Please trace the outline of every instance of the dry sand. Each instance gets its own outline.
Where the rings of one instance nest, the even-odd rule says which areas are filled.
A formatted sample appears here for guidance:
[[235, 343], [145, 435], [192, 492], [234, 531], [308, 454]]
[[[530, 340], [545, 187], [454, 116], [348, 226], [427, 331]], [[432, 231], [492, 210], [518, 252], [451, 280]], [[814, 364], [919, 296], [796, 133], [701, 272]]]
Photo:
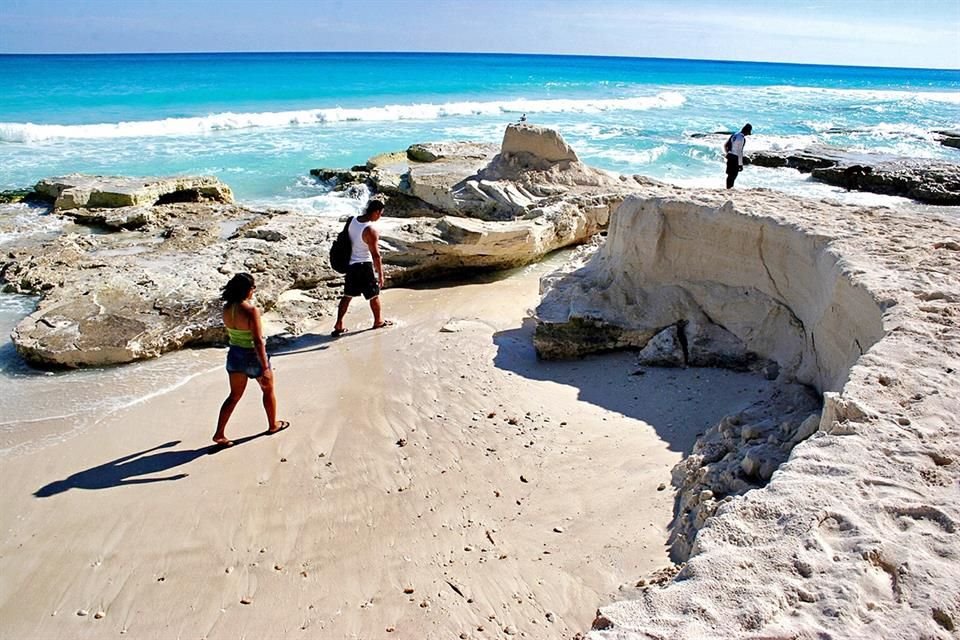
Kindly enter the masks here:
[[258, 390], [251, 385], [227, 429], [237, 446], [210, 455], [209, 440], [227, 382], [222, 370], [199, 376], [185, 386], [109, 416], [74, 438], [4, 458], [0, 478], [0, 637], [5, 638], [334, 638], [569, 638], [589, 628], [597, 607], [626, 594], [618, 589], [669, 565], [666, 543], [674, 502], [669, 472], [710, 424], [750, 404], [768, 383], [750, 375], [710, 369], [648, 369], [639, 376], [631, 354], [616, 354], [571, 362], [537, 362], [526, 311], [536, 305], [541, 264], [503, 279], [440, 288], [387, 290], [383, 308], [398, 326], [371, 332], [367, 305], [356, 301], [347, 319], [354, 331], [335, 341], [324, 335], [307, 336], [274, 357], [281, 417], [292, 421], [290, 430], [265, 438]]

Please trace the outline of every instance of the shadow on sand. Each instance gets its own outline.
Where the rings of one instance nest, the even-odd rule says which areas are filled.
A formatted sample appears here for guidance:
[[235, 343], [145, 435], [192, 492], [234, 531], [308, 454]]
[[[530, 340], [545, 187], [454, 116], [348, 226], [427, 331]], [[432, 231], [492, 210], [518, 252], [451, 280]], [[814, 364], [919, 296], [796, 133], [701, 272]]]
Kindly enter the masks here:
[[[734, 414], [762, 399], [770, 383], [754, 374], [711, 368], [672, 368], [644, 367], [637, 364], [635, 353], [624, 351], [585, 357], [577, 360], [559, 361], [538, 360], [532, 342], [535, 320], [528, 318], [521, 328], [495, 333], [493, 339], [498, 351], [493, 361], [498, 368], [515, 373], [529, 379], [546, 381], [577, 388], [578, 399], [644, 422], [654, 429], [657, 435], [671, 450], [679, 453], [685, 458], [690, 455], [697, 438], [725, 416]], [[676, 563], [686, 559], [673, 546], [677, 539], [677, 525], [682, 496], [679, 491], [674, 498], [673, 520], [668, 527], [671, 559]], [[674, 476], [671, 482], [678, 490], [683, 488], [680, 476]]]
[[[498, 351], [493, 362], [497, 367], [533, 380], [549, 381], [578, 389], [578, 399], [647, 423], [671, 449], [686, 456], [690, 454], [697, 437], [725, 416], [738, 411], [752, 402], [759, 388], [767, 383], [750, 374], [707, 368], [693, 368], [687, 369], [638, 366], [634, 353], [625, 351], [594, 355], [575, 360], [558, 361], [538, 360], [532, 342], [535, 321], [528, 317], [520, 328], [498, 332], [492, 337]], [[729, 394], [722, 390], [732, 387], [736, 390]]]
[[354, 336], [383, 329], [366, 325], [361, 328], [351, 329], [340, 335], [307, 333], [284, 341], [276, 345], [271, 344], [268, 353], [271, 358], [323, 350], [330, 348], [332, 343], [344, 340]]
[[[169, 470], [186, 464], [202, 456], [214, 454], [226, 448], [214, 444], [195, 449], [167, 451], [159, 451], [178, 445], [182, 441], [176, 440], [159, 445], [143, 451], [127, 455], [103, 464], [76, 473], [62, 480], [52, 482], [34, 492], [34, 496], [40, 498], [49, 497], [73, 489], [103, 489], [127, 485], [143, 484], [183, 479], [189, 474], [183, 473], [159, 477], [137, 477]], [[263, 432], [233, 440], [235, 447], [268, 434]]]
[[269, 343], [268, 354], [270, 358], [324, 350], [329, 348], [330, 344], [338, 339], [328, 334], [320, 334], [306, 333], [294, 338], [286, 339], [277, 344]]

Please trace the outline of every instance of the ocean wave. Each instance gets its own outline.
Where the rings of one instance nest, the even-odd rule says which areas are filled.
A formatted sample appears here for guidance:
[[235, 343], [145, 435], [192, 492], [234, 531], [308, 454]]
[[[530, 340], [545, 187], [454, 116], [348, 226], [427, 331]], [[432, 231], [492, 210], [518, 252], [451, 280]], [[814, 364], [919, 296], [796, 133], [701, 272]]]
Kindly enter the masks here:
[[42, 215], [46, 210], [46, 206], [38, 206], [33, 203], [14, 203], [0, 204], [0, 248], [33, 236], [40, 236], [58, 233], [68, 224], [67, 219], [51, 215]]
[[647, 165], [652, 164], [669, 151], [668, 145], [660, 145], [649, 149], [637, 150], [611, 149], [595, 152], [594, 156], [615, 162], [630, 165]]
[[892, 90], [821, 88], [780, 85], [763, 87], [763, 90], [773, 93], [779, 93], [808, 94], [816, 96], [830, 96], [836, 98], [846, 98], [859, 101], [895, 102], [914, 102], [927, 103], [934, 102], [952, 104], [960, 104], [960, 92]]
[[663, 92], [656, 95], [609, 99], [561, 99], [535, 100], [521, 99], [502, 101], [391, 105], [361, 108], [330, 108], [295, 111], [248, 113], [222, 113], [201, 117], [171, 118], [160, 120], [73, 125], [18, 123], [0, 123], [0, 142], [31, 142], [55, 139], [98, 139], [164, 136], [193, 136], [238, 129], [263, 128], [279, 128], [348, 122], [426, 121], [459, 116], [492, 116], [512, 114], [598, 113], [612, 111], [638, 111], [676, 108], [684, 104], [686, 98], [679, 92]]
[[36, 308], [38, 297], [29, 295], [0, 293], [0, 313], [18, 319], [29, 314]]
[[[781, 135], [763, 134], [754, 134], [749, 138], [746, 149], [747, 153], [760, 150], [778, 150], [802, 148], [824, 141], [820, 136], [809, 134], [785, 134]], [[689, 146], [691, 150], [708, 150], [709, 155], [722, 155], [722, 142], [727, 137], [723, 135], [685, 139], [684, 143]]]
[[928, 128], [907, 122], [895, 123], [882, 122], [870, 125], [858, 125], [850, 127], [844, 127], [828, 121], [805, 121], [804, 124], [820, 134], [859, 137], [895, 138], [899, 139], [908, 138], [931, 142], [936, 140], [936, 136]]
[[352, 216], [360, 214], [369, 197], [365, 189], [360, 189], [360, 197], [354, 198], [341, 192], [313, 195], [287, 195], [256, 199], [244, 203], [252, 208], [275, 209], [293, 211], [310, 216], [339, 218], [345, 216]]

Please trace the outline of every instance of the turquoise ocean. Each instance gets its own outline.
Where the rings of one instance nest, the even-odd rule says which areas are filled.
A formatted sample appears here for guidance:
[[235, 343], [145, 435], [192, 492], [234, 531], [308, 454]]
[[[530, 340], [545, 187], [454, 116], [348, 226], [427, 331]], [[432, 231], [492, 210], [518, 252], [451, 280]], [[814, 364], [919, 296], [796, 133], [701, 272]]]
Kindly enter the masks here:
[[[360, 53], [206, 53], [202, 54], [47, 55], [0, 55], [0, 190], [28, 187], [41, 178], [75, 172], [129, 176], [215, 175], [231, 186], [239, 202], [253, 206], [291, 208], [317, 215], [338, 215], [360, 204], [337, 197], [308, 174], [316, 167], [350, 167], [377, 153], [403, 149], [416, 142], [452, 140], [501, 141], [505, 125], [526, 114], [528, 123], [557, 128], [587, 164], [621, 173], [640, 174], [691, 187], [722, 187], [724, 171], [718, 137], [700, 136], [754, 124], [746, 151], [823, 143], [858, 150], [960, 160], [960, 150], [941, 146], [932, 131], [960, 128], [960, 71], [602, 57], [468, 54]], [[61, 438], [66, 423], [74, 433], [95, 416], [183, 383], [187, 376], [220, 365], [198, 351], [173, 354], [152, 362], [104, 370], [52, 374], [34, 371], [19, 361], [6, 335], [36, 303], [31, 297], [0, 295], [0, 452], [23, 440], [12, 434], [28, 427]], [[813, 182], [793, 170], [750, 167], [739, 178], [737, 188], [762, 186], [807, 196], [924, 209], [899, 198], [846, 192]], [[0, 251], [64, 231], [64, 222], [33, 206], [0, 204]], [[53, 419], [61, 426], [43, 429]]]

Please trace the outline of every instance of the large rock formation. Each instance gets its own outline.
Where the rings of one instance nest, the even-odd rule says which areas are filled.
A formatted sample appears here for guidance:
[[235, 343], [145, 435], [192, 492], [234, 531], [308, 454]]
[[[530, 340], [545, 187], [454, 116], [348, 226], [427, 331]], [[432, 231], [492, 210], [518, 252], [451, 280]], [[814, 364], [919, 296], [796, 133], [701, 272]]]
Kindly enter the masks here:
[[15, 250], [0, 265], [0, 273], [6, 291], [43, 294], [37, 310], [19, 323], [11, 337], [19, 352], [33, 364], [62, 367], [99, 366], [148, 358], [189, 345], [221, 343], [224, 339], [217, 292], [232, 272], [249, 271], [257, 278], [259, 303], [266, 309], [273, 331], [301, 332], [310, 318], [328, 313], [335, 303], [336, 290], [328, 288], [340, 280], [321, 256], [336, 233], [337, 221], [278, 212], [256, 212], [233, 205], [207, 204], [175, 204], [152, 207], [125, 207], [102, 215], [123, 218], [126, 212], [147, 210], [146, 220], [136, 230], [119, 233], [66, 234], [40, 246]]
[[[589, 351], [645, 346], [648, 340], [665, 329], [678, 327], [693, 365], [722, 364], [724, 358], [745, 364], [773, 360], [801, 382], [825, 390], [839, 390], [852, 363], [882, 335], [879, 305], [868, 292], [842, 277], [838, 261], [822, 251], [825, 244], [786, 221], [772, 225], [756, 207], [749, 210], [712, 196], [680, 194], [674, 197], [631, 196], [619, 210], [605, 244], [587, 266], [562, 277], [547, 293], [537, 311], [540, 321], [534, 341], [542, 357], [565, 357]], [[771, 211], [786, 211], [792, 201], [768, 194], [766, 204]]]
[[[394, 283], [471, 269], [501, 269], [529, 263], [558, 248], [583, 242], [605, 227], [610, 212], [635, 185], [648, 183], [642, 179], [626, 179], [580, 164], [575, 153], [556, 131], [523, 124], [510, 124], [507, 128], [498, 154], [496, 145], [459, 142], [415, 144], [404, 153], [384, 154], [373, 158], [364, 166], [347, 170], [315, 169], [310, 173], [333, 182], [338, 189], [352, 189], [359, 183], [387, 200], [386, 216], [381, 224], [385, 263], [399, 268], [389, 272]], [[399, 215], [403, 220], [388, 219]]]
[[579, 162], [577, 154], [557, 132], [532, 125], [522, 124], [512, 124], [507, 127], [501, 147], [501, 153], [506, 157], [513, 157], [528, 165], [546, 169], [557, 163], [574, 163]]
[[[780, 380], [804, 382], [824, 394], [823, 414], [810, 413], [801, 394], [768, 399], [777, 411], [765, 415], [752, 409], [727, 419], [702, 436], [693, 453], [675, 469], [678, 492], [675, 550], [689, 558], [673, 582], [636, 591], [635, 598], [601, 608], [590, 639], [815, 637], [872, 638], [953, 638], [960, 619], [960, 589], [957, 488], [960, 477], [960, 438], [954, 424], [960, 405], [953, 380], [960, 365], [960, 340], [954, 307], [960, 299], [960, 227], [950, 220], [795, 199], [763, 192], [698, 193], [656, 188], [630, 198], [612, 215], [607, 241], [586, 264], [546, 281], [537, 340], [541, 349], [560, 351], [557, 334], [595, 348], [640, 345], [665, 329], [684, 333], [687, 341], [721, 335], [717, 350], [730, 349], [732, 344], [780, 366]], [[776, 445], [786, 462], [779, 464], [769, 445]]]
[[912, 198], [920, 202], [939, 205], [960, 205], [960, 164], [941, 160], [902, 157], [883, 154], [865, 153], [856, 153], [825, 146], [814, 146], [799, 150], [775, 151], [760, 151], [750, 154], [748, 160], [755, 165], [770, 167], [790, 167], [806, 173], [810, 173], [813, 178], [826, 183], [848, 189]]
[[399, 283], [459, 272], [510, 268], [530, 263], [559, 248], [580, 243], [605, 228], [610, 213], [622, 200], [623, 194], [609, 193], [565, 199], [555, 203], [531, 219], [495, 222], [447, 215], [440, 219], [422, 218], [407, 220], [381, 219], [381, 239], [385, 264], [392, 268], [388, 270], [392, 282]]
[[[66, 235], [40, 246], [16, 250], [0, 262], [0, 275], [7, 291], [41, 293], [44, 297], [36, 311], [18, 325], [12, 338], [21, 355], [35, 364], [60, 367], [99, 366], [147, 358], [189, 345], [216, 343], [223, 340], [216, 296], [226, 274], [249, 270], [258, 280], [258, 302], [266, 309], [269, 332], [296, 334], [307, 331], [331, 311], [341, 277], [328, 268], [328, 246], [343, 222], [285, 211], [259, 212], [215, 201], [230, 201], [229, 187], [209, 178], [130, 179], [71, 176], [42, 181], [35, 190], [55, 202], [56, 212], [83, 224], [121, 233]], [[336, 179], [366, 181], [389, 198], [387, 215], [399, 212], [411, 217], [382, 219], [381, 236], [387, 281], [393, 284], [478, 269], [507, 268], [529, 263], [558, 248], [586, 240], [606, 225], [609, 214], [635, 182], [622, 180], [581, 165], [557, 133], [539, 128], [514, 127], [504, 136], [509, 152], [488, 144], [446, 143], [416, 145], [406, 154], [389, 154], [373, 159], [367, 166], [333, 174]]]
[[624, 186], [619, 178], [580, 163], [575, 153], [556, 131], [524, 124], [507, 125], [501, 147], [479, 143], [441, 143], [412, 145], [405, 153], [386, 154], [372, 158], [365, 167], [355, 167], [349, 171], [330, 169], [315, 169], [310, 172], [318, 177], [335, 180], [339, 188], [348, 188], [355, 183], [363, 183], [376, 193], [384, 194], [388, 202], [388, 215], [440, 217], [444, 215], [494, 221], [506, 221], [544, 216], [559, 200], [609, 192], [624, 193]]

